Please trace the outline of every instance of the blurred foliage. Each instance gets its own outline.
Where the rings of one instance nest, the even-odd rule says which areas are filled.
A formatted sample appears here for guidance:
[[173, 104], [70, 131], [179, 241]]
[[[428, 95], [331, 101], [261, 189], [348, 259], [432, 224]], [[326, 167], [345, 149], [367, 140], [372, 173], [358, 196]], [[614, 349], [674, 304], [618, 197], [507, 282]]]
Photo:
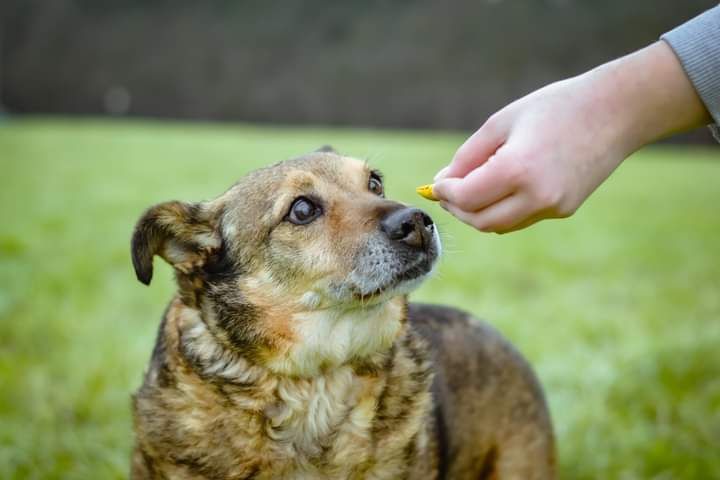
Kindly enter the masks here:
[[[13, 112], [109, 113], [270, 122], [449, 128], [475, 128], [491, 113], [516, 98], [540, 86], [583, 71], [656, 40], [660, 34], [718, 3], [714, 0], [606, 0], [454, 0], [443, 2], [426, 0], [306, 1], [72, 0], [3, 0], [0, 10], [0, 28], [3, 32], [0, 72], [2, 102]], [[710, 140], [709, 133], [702, 131], [697, 138]]]
[[461, 307], [490, 320], [530, 358], [546, 388], [556, 427], [563, 479], [720, 479], [720, 260], [718, 256], [720, 163], [715, 149], [652, 148], [633, 156], [571, 219], [544, 223], [508, 236], [480, 235], [414, 194], [414, 186], [427, 182], [463, 139], [461, 135], [397, 131], [280, 128], [174, 123], [10, 119], [0, 126], [0, 219], [0, 479], [105, 479], [126, 477], [131, 444], [130, 393], [138, 386], [149, 357], [160, 316], [174, 288], [170, 269], [159, 259], [151, 288], [136, 282], [129, 259], [129, 239], [134, 223], [146, 206], [169, 199], [197, 200], [218, 195], [246, 171], [329, 144], [346, 153], [366, 158], [385, 173], [388, 196], [426, 207], [441, 227], [445, 253], [438, 273], [413, 298]]

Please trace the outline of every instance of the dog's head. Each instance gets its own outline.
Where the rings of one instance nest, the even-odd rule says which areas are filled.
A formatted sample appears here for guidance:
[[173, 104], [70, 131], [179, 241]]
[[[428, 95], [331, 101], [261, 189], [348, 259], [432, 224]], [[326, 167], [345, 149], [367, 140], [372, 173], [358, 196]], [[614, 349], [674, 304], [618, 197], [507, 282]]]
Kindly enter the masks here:
[[151, 207], [137, 223], [132, 242], [132, 259], [139, 281], [150, 284], [153, 255], [159, 255], [174, 267], [184, 302], [199, 309], [209, 331], [229, 346], [286, 374], [312, 373], [325, 366], [360, 359], [389, 346], [402, 327], [405, 304], [404, 295], [418, 286], [433, 268], [440, 251], [439, 236], [431, 218], [422, 211], [384, 198], [382, 175], [362, 161], [339, 155], [329, 148], [249, 173], [216, 200], [200, 203], [168, 202]]

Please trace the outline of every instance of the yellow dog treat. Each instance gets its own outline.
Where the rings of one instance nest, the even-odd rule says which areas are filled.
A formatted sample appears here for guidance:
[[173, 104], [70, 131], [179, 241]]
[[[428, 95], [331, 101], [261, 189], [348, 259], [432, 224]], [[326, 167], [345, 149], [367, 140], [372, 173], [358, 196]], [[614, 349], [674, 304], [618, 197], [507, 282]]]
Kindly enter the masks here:
[[433, 184], [426, 184], [428, 185], [423, 185], [416, 188], [416, 192], [423, 197], [429, 200], [434, 201], [440, 200], [434, 196], [433, 191]]

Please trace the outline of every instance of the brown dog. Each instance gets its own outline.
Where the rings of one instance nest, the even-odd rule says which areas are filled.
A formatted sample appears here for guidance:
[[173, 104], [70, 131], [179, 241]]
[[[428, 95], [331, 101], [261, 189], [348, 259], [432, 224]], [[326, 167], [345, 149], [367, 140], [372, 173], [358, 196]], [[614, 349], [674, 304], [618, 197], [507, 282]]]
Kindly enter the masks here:
[[409, 305], [405, 296], [430, 274], [440, 251], [439, 237], [431, 218], [421, 211], [384, 198], [381, 175], [360, 161], [324, 150], [250, 173], [217, 199], [201, 203], [166, 202], [150, 208], [137, 224], [132, 241], [133, 262], [139, 281], [150, 284], [153, 256], [158, 254], [174, 267], [179, 290], [164, 315], [145, 382], [134, 397], [136, 444], [132, 462], [132, 479], [549, 479], [554, 477], [554, 449], [551, 423], [539, 384], [525, 361], [497, 332], [461, 312], [446, 307]]

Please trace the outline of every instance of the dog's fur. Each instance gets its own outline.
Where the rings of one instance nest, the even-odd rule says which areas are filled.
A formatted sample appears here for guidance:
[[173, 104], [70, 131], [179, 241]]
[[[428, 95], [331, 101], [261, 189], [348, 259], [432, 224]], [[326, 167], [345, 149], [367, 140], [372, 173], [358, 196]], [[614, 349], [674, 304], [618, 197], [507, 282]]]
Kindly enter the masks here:
[[[430, 235], [413, 248], [389, 237], [381, 223], [405, 206], [385, 199], [378, 187], [379, 177], [362, 162], [324, 150], [250, 173], [216, 200], [194, 204], [170, 201], [149, 209], [137, 224], [132, 242], [133, 261], [139, 281], [150, 283], [153, 255], [160, 255], [174, 267], [179, 289], [163, 317], [149, 369], [133, 401], [136, 439], [131, 468], [133, 479], [548, 479], [554, 477], [554, 449], [551, 423], [539, 384], [521, 356], [491, 328], [454, 309], [408, 304], [405, 296], [431, 272], [440, 249], [437, 232], [425, 215], [425, 234]], [[297, 197], [307, 197], [321, 207], [321, 214], [309, 224], [295, 225], [288, 213]]]

